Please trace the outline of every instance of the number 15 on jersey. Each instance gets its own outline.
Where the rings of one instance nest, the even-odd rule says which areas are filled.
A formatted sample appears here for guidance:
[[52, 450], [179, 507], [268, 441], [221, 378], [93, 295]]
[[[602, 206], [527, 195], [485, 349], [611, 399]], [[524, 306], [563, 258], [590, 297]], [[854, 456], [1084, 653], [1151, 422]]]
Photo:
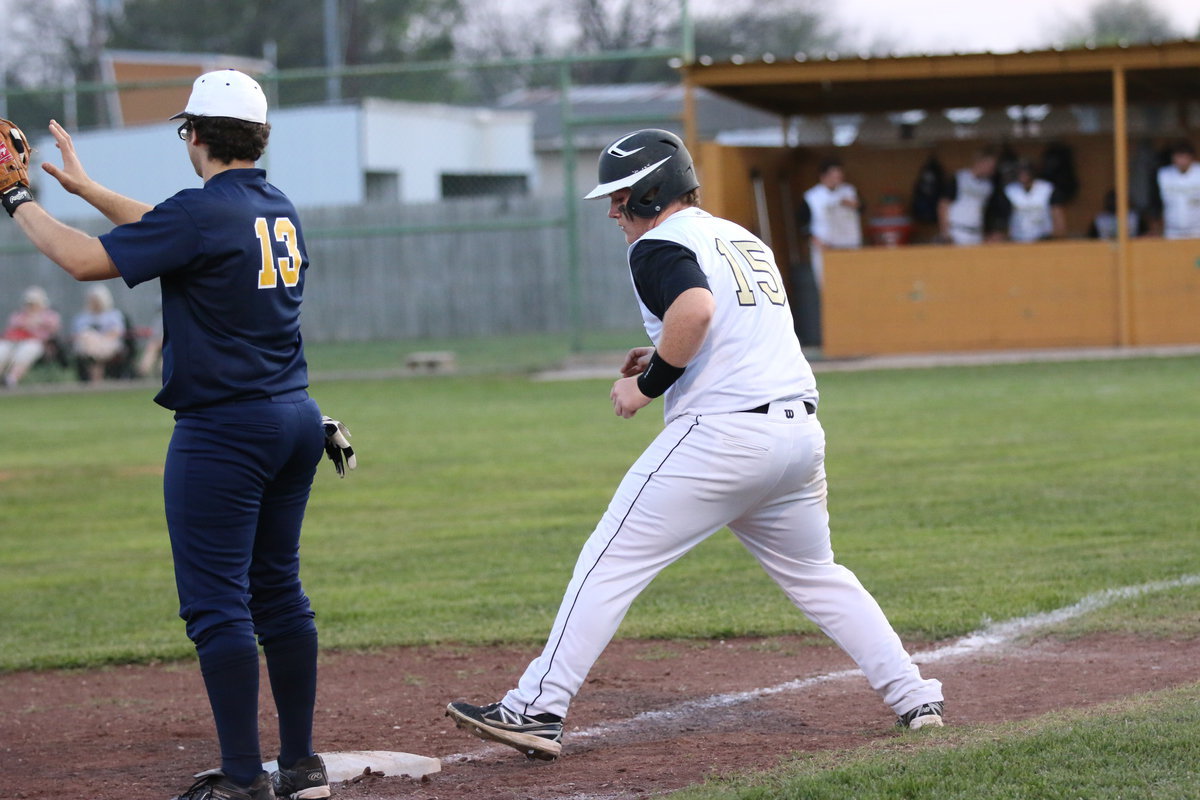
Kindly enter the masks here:
[[[717, 238], [715, 242], [716, 249], [731, 269], [738, 287], [737, 298], [740, 305], [745, 306], [757, 305], [757, 298], [750, 282], [752, 278], [771, 304], [782, 306], [786, 304], [787, 298], [777, 269], [759, 243], [754, 241], [733, 241], [733, 248], [723, 240]], [[741, 257], [740, 259], [734, 254], [734, 248]], [[751, 273], [748, 280], [747, 270]]]

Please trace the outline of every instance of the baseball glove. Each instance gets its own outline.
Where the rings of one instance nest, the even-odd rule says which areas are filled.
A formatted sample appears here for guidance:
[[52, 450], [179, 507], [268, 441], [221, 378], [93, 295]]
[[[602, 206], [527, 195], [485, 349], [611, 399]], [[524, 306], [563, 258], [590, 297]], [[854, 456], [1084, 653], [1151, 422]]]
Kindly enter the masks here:
[[30, 159], [30, 147], [27, 139], [19, 127], [7, 119], [0, 118], [0, 197], [6, 210], [11, 216], [16, 207], [33, 199], [29, 186], [28, 166]]
[[348, 428], [342, 423], [327, 416], [323, 416], [322, 421], [325, 438], [325, 449], [327, 456], [332, 462], [339, 476], [344, 478], [347, 467], [351, 470], [355, 469], [357, 465], [355, 454], [349, 440], [351, 434]]

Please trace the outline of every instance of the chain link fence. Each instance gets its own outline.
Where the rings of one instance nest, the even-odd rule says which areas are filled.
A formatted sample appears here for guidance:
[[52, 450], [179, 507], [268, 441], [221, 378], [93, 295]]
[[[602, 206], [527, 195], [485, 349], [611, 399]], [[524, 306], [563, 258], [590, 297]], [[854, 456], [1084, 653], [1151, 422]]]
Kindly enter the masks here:
[[[454, 168], [441, 169], [432, 185], [433, 199], [407, 200], [409, 172], [401, 159], [398, 170], [329, 175], [328, 181], [360, 181], [358, 202], [299, 205], [310, 262], [304, 313], [305, 338], [310, 342], [388, 340], [547, 332], [563, 334], [580, 350], [586, 332], [633, 329], [639, 322], [625, 265], [623, 237], [606, 215], [605, 204], [577, 201], [593, 182], [597, 141], [616, 125], [679, 127], [676, 110], [637, 114], [577, 114], [572, 104], [579, 75], [606, 63], [648, 63], [661, 67], [677, 53], [659, 50], [579, 58], [500, 61], [475, 64], [435, 63], [282, 71], [259, 76], [271, 98], [274, 133], [264, 164], [272, 178], [295, 166], [288, 159], [307, 158], [309, 171], [328, 145], [315, 130], [309, 140], [273, 120], [310, 110], [317, 121], [324, 113], [391, 100], [424, 117], [467, 115], [484, 130]], [[43, 131], [50, 118], [65, 120], [81, 142], [89, 136], [132, 137], [136, 129], [109, 125], [111, 110], [138, 93], [171, 90], [186, 99], [190, 78], [6, 92], [6, 113], [30, 132]], [[0, 226], [0, 255], [6, 263], [0, 274], [0, 314], [14, 311], [26, 286], [43, 285], [66, 320], [82, 306], [85, 290], [29, 246], [14, 226]], [[115, 294], [119, 305], [137, 325], [151, 325], [157, 316], [158, 290], [154, 285]], [[505, 128], [501, 142], [487, 139], [489, 114], [520, 112], [531, 117], [527, 142], [514, 143]], [[523, 170], [498, 169], [486, 157], [515, 144], [527, 151]], [[363, 152], [395, 150], [404, 132], [393, 129], [363, 143]], [[130, 152], [124, 168], [156, 171], [155, 154]], [[110, 227], [98, 216], [68, 220], [95, 234]], [[62, 192], [51, 180], [42, 179], [39, 193]], [[154, 110], [159, 120], [179, 109], [172, 106]], [[42, 152], [34, 160], [52, 160], [55, 154]], [[448, 132], [445, 149], [456, 146]], [[183, 157], [169, 150], [164, 159]], [[163, 197], [137, 197], [155, 203]]]

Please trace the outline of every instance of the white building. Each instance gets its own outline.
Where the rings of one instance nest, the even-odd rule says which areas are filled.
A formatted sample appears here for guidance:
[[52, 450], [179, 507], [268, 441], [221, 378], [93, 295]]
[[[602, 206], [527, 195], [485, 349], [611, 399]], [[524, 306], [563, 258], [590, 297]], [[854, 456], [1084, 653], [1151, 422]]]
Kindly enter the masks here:
[[[268, 114], [272, 128], [269, 146], [259, 165], [268, 170], [268, 179], [286, 193], [298, 207], [356, 205], [368, 202], [421, 203], [465, 196], [523, 194], [532, 191], [536, 183], [532, 113], [374, 99], [367, 99], [356, 105], [324, 105], [278, 109]], [[201, 185], [175, 132], [177, 121], [71, 134], [86, 171], [100, 183], [124, 195], [154, 204], [184, 188]], [[57, 183], [39, 170], [33, 171], [37, 199], [53, 215], [71, 220], [99, 215], [88, 204], [58, 188]], [[34, 139], [34, 162], [57, 161], [57, 150], [49, 134]]]

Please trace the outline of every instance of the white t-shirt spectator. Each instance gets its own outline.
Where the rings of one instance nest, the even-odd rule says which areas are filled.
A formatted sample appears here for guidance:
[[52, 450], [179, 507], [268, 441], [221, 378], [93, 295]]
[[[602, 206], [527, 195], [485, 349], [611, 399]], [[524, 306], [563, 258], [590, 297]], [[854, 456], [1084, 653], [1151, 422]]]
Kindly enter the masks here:
[[1012, 182], [1005, 187], [1005, 195], [1011, 205], [1011, 214], [1009, 220], [1009, 236], [1012, 241], [1021, 242], [1034, 242], [1050, 237], [1054, 229], [1051, 209], [1055, 192], [1054, 185], [1044, 179], [1035, 179], [1027, 190], [1018, 182]]
[[1157, 174], [1159, 190], [1163, 207], [1163, 234], [1166, 239], [1200, 238], [1200, 164], [1192, 163], [1184, 173], [1173, 165], [1162, 167]]
[[858, 196], [853, 184], [843, 183], [832, 189], [819, 182], [804, 193], [804, 198], [810, 213], [810, 232], [826, 246], [836, 248], [856, 248], [862, 246], [862, 235]]
[[969, 167], [957, 171], [945, 197], [950, 201], [947, 211], [948, 234], [952, 242], [959, 245], [969, 245], [980, 244], [983, 240], [984, 218], [985, 209], [993, 191], [993, 182], [991, 177], [978, 177]]

